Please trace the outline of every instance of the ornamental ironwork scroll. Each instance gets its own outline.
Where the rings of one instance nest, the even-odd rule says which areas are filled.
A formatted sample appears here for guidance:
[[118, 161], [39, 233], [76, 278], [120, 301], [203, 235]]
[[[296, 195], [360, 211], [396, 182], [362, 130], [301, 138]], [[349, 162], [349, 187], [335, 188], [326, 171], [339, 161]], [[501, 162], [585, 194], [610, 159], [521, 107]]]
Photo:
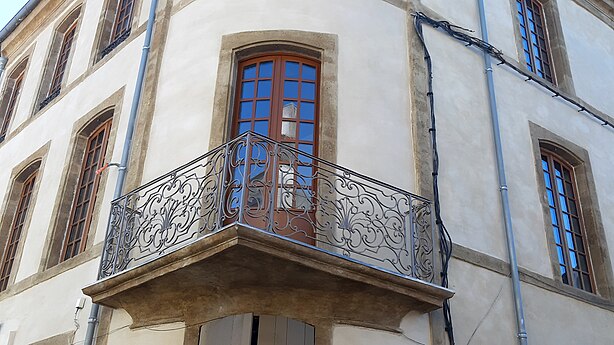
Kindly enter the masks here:
[[157, 258], [234, 224], [246, 225], [251, 228], [279, 235], [305, 245], [317, 247], [332, 254], [347, 257], [373, 267], [431, 282], [434, 278], [433, 223], [431, 203], [423, 198], [300, 151], [294, 148], [251, 132], [247, 132], [210, 152], [148, 183], [113, 201], [100, 271], [100, 278], [106, 277]]

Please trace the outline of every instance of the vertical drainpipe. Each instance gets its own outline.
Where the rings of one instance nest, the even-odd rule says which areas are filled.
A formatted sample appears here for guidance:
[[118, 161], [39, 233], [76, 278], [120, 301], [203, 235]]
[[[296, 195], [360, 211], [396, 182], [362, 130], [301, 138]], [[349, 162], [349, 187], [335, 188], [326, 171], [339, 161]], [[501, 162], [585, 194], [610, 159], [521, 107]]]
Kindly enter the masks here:
[[[145, 36], [136, 84], [133, 96], [130, 114], [122, 152], [121, 162], [118, 170], [118, 174], [113, 199], [120, 197], [124, 186], [133, 135], [142, 92], [149, 53], [152, 37], [158, 0], [152, 0], [149, 14]], [[94, 303], [90, 312], [84, 345], [90, 345], [94, 344], [94, 339], [97, 328], [100, 305]]]
[[[512, 220], [509, 203], [508, 190], [506, 179], [500, 132], [499, 120], [495, 93], [491, 59], [490, 55], [484, 51], [484, 60], [489, 99], [489, 105], [492, 122], [492, 127], [496, 154], [499, 186], [502, 205], [510, 264], [511, 278], [512, 282], [514, 303], [516, 318], [518, 340], [521, 345], [527, 345], [528, 341], [526, 329], [518, 268]], [[488, 44], [488, 34], [483, 0], [478, 0], [478, 3], [482, 40]]]

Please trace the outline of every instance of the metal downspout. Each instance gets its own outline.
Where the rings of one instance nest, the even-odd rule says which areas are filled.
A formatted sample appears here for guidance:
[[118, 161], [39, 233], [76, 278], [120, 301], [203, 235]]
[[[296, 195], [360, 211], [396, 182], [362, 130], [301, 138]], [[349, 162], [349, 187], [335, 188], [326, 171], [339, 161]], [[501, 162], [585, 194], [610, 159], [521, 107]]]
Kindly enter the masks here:
[[[124, 185], [135, 125], [141, 97], [152, 36], [158, 0], [152, 0], [150, 9], [140, 63], [139, 69], [132, 102], [122, 154], [120, 165], [118, 169], [118, 174], [113, 200], [121, 196]], [[84, 345], [90, 345], [94, 344], [94, 337], [96, 332], [98, 321], [98, 317], [100, 306], [93, 303], [89, 318]]]
[[1, 78], [8, 60], [8, 58], [2, 56], [1, 44], [15, 29], [25, 18], [28, 14], [32, 12], [35, 7], [39, 4], [41, 0], [29, 0], [13, 17], [0, 31], [0, 78]]
[[[511, 214], [509, 204], [508, 189], [506, 181], [505, 169], [503, 156], [499, 121], [494, 84], [491, 60], [490, 55], [484, 52], [484, 60], [489, 98], [489, 104], [492, 121], [492, 126], [497, 162], [498, 177], [500, 188], [500, 193], [506, 233], [512, 283], [517, 327], [517, 335], [520, 345], [528, 345], [528, 339], [526, 329], [518, 268]], [[482, 40], [488, 44], [488, 34], [483, 0], [478, 0], [478, 3]]]

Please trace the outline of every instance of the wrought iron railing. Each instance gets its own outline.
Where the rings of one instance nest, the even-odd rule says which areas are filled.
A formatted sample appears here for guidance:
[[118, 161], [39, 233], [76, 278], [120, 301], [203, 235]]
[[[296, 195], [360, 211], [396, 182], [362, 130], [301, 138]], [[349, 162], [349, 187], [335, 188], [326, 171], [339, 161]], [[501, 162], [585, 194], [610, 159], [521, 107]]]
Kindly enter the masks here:
[[286, 145], [254, 133], [248, 132], [196, 159], [148, 183], [113, 201], [100, 271], [103, 278], [150, 261], [233, 224], [240, 224], [284, 237], [324, 251], [399, 274], [431, 282], [433, 278], [433, 220], [430, 202], [426, 199], [328, 162]]

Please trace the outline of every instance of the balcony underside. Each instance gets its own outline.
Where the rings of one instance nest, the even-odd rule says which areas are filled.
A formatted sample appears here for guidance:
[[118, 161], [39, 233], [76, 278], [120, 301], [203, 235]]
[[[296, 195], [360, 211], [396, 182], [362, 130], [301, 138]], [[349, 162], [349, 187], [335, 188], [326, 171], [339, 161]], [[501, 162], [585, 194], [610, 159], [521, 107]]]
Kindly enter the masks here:
[[125, 309], [133, 319], [133, 328], [171, 321], [184, 321], [188, 324], [196, 324], [224, 316], [251, 312], [272, 315], [281, 315], [306, 321], [349, 322], [388, 328], [398, 328], [403, 317], [412, 310], [427, 312], [440, 307], [444, 299], [452, 296], [452, 291], [415, 279], [396, 275], [267, 233], [238, 225], [233, 225], [150, 262], [97, 282], [83, 290], [95, 302], [109, 307]]

